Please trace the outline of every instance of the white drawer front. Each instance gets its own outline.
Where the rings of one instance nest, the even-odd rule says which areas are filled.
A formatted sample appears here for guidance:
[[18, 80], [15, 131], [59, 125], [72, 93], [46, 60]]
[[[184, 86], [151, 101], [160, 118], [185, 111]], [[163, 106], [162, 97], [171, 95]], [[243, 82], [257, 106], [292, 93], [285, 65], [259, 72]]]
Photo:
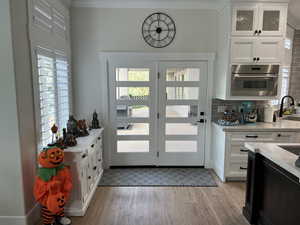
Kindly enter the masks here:
[[268, 141], [272, 141], [273, 139], [273, 134], [270, 132], [241, 132], [237, 133], [231, 133], [230, 136], [231, 141], [238, 141], [253, 142], [257, 142], [261, 141], [265, 142]]
[[239, 163], [234, 162], [229, 164], [229, 167], [228, 172], [226, 177], [230, 177], [234, 178], [235, 177], [239, 177], [243, 178], [246, 177], [247, 171], [247, 163], [248, 162], [244, 161]]

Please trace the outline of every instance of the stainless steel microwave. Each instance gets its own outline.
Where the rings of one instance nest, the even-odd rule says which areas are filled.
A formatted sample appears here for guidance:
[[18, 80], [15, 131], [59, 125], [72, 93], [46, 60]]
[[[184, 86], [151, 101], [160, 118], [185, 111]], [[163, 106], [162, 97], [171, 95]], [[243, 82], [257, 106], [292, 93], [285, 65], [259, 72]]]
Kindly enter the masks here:
[[278, 92], [279, 71], [280, 65], [232, 65], [231, 86], [231, 96], [239, 96], [270, 97], [277, 96]]

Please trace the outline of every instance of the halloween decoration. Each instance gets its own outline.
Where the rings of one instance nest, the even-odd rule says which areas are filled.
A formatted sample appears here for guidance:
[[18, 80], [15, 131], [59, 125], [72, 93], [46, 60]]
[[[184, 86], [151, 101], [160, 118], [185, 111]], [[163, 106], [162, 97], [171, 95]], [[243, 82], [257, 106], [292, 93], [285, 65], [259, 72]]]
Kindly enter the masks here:
[[73, 117], [75, 116], [70, 115], [69, 118], [68, 122], [67, 123], [67, 133], [71, 134], [76, 137], [79, 137], [79, 132], [77, 120]]
[[63, 225], [71, 224], [71, 220], [64, 216], [64, 207], [69, 197], [72, 187], [72, 180], [70, 170], [68, 167], [63, 164], [64, 156], [63, 150], [57, 147], [51, 147], [44, 150], [40, 153], [38, 157], [38, 161], [41, 167], [38, 169], [37, 176], [35, 181], [34, 190], [34, 195], [36, 200], [41, 204], [42, 208], [42, 213], [43, 221], [44, 225], [50, 225], [56, 222]]
[[58, 139], [58, 133], [57, 135], [58, 129], [58, 128], [55, 124], [51, 127], [52, 137], [52, 143], [48, 145], [55, 145], [55, 143]]
[[99, 124], [98, 116], [96, 111], [94, 111], [93, 116], [92, 125], [91, 129], [97, 129], [101, 128]]
[[76, 137], [71, 133], [67, 132], [66, 134], [66, 138], [64, 142], [64, 145], [68, 147], [72, 147], [77, 145]]
[[88, 130], [87, 129], [86, 121], [84, 120], [79, 120], [78, 122], [79, 136], [81, 137], [88, 136], [89, 134]]

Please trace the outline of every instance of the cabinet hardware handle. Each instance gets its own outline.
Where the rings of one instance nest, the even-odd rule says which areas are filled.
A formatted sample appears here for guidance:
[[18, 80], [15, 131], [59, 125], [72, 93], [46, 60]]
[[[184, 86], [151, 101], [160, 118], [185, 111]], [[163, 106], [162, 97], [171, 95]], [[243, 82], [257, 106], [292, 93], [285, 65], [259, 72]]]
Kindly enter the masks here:
[[91, 147], [94, 148], [94, 144], [92, 144]]
[[91, 176], [88, 176], [88, 179], [91, 179]]
[[254, 56], [253, 61], [256, 61], [256, 57], [255, 58]]
[[102, 137], [98, 137], [98, 140], [102, 139], [100, 138]]
[[258, 138], [258, 136], [256, 135], [246, 135], [246, 138]]
[[93, 170], [96, 170], [97, 169], [96, 165], [94, 168], [93, 166]]
[[240, 167], [241, 170], [246, 170], [248, 169], [244, 167]]
[[101, 162], [101, 159], [98, 159], [99, 162]]
[[240, 149], [241, 152], [249, 152], [249, 150], [247, 149]]
[[258, 57], [257, 60], [258, 61], [261, 59]]
[[260, 34], [263, 32], [260, 30], [257, 32]]
[[283, 135], [279, 134], [278, 133], [277, 137], [281, 137]]
[[84, 154], [83, 153], [82, 158], [84, 158], [88, 155]]
[[256, 35], [258, 32], [258, 30], [255, 30], [254, 34]]

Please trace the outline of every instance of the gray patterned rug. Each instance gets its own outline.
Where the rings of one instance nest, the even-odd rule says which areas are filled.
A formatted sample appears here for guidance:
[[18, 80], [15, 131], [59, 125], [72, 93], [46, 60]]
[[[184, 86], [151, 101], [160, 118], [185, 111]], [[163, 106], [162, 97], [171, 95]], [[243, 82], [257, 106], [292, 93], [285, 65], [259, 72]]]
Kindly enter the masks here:
[[206, 187], [216, 187], [217, 185], [214, 179], [210, 170], [201, 168], [125, 168], [119, 169], [111, 169], [105, 170], [101, 179], [98, 186], [183, 186]]

